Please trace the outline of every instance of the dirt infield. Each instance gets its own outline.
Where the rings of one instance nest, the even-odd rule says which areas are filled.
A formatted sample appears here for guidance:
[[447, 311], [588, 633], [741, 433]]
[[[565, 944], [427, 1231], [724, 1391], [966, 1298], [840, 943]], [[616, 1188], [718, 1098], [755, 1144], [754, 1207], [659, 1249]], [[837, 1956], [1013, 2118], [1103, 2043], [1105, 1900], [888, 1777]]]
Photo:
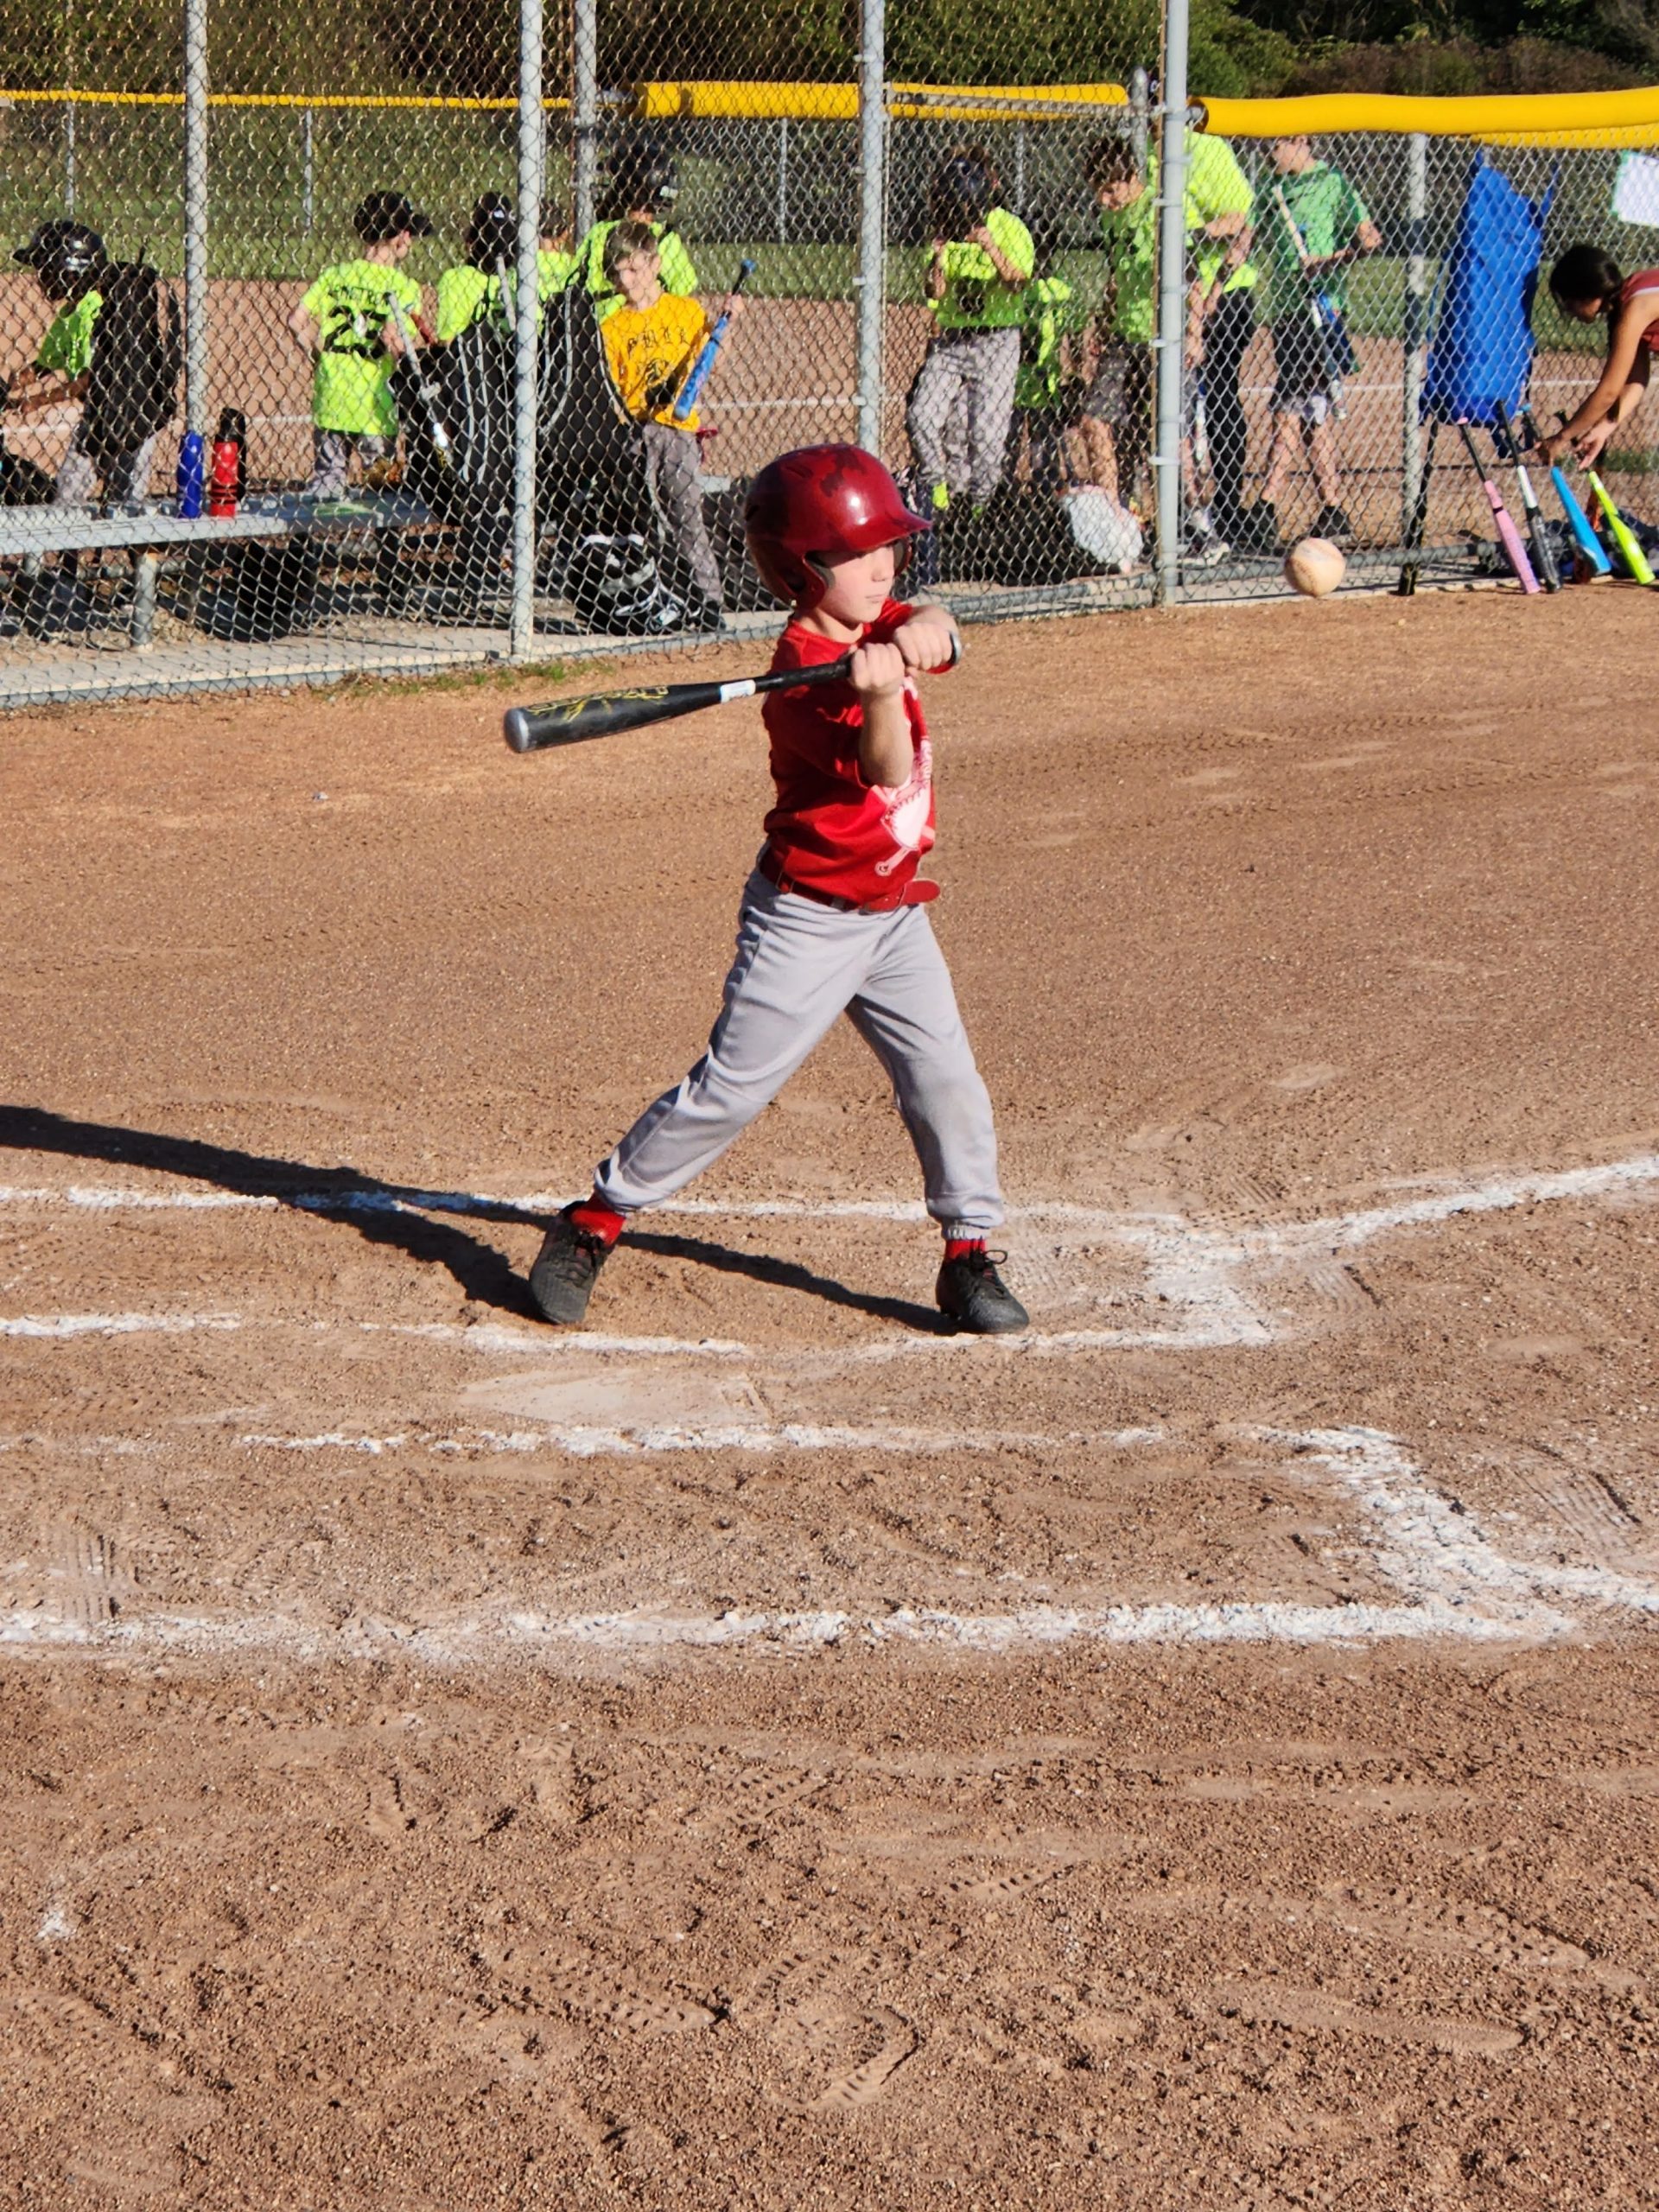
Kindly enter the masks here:
[[1659, 1517], [1654, 1286], [1659, 1224], [1659, 759], [1624, 704], [1656, 619], [1649, 596], [1610, 585], [1531, 605], [1499, 594], [1280, 607], [982, 632], [931, 701], [942, 773], [938, 925], [1001, 1118], [1012, 1275], [1033, 1312], [1028, 1339], [976, 1344], [938, 1333], [913, 1166], [871, 1058], [838, 1035], [721, 1166], [622, 1246], [578, 1334], [540, 1327], [519, 1288], [542, 1216], [702, 1043], [767, 786], [753, 709], [529, 760], [499, 746], [500, 694], [467, 690], [55, 713], [0, 732], [7, 838], [0, 1234], [1, 2045], [0, 2201], [22, 2207], [204, 2206], [394, 2212], [510, 2205], [1158, 2211], [1655, 2205]]

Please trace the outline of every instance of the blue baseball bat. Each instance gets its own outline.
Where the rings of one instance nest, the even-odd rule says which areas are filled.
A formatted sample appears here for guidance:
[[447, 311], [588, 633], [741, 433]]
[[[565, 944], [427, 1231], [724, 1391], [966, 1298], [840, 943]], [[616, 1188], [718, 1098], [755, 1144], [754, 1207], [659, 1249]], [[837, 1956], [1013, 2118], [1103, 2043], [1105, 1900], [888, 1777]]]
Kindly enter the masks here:
[[[672, 411], [672, 421], [683, 423], [690, 417], [711, 372], [731, 321], [731, 310], [728, 307], [718, 318], [675, 401]], [[729, 295], [734, 298], [741, 292], [757, 264], [753, 259], [743, 259]]]
[[[1611, 574], [1611, 561], [1560, 465], [1551, 466], [1551, 480], [1576, 545], [1599, 575]], [[1523, 413], [1522, 423], [1529, 442], [1535, 446], [1541, 442], [1529, 409]]]

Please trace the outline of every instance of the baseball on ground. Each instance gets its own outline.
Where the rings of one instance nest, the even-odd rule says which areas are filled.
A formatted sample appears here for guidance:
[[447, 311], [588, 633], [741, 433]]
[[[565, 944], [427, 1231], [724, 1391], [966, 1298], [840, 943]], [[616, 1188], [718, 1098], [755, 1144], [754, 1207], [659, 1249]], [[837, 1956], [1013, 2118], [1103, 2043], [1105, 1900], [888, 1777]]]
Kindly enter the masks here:
[[1338, 547], [1327, 539], [1309, 537], [1300, 541], [1287, 552], [1282, 567], [1285, 578], [1298, 593], [1310, 597], [1322, 597], [1335, 590], [1343, 580], [1346, 566], [1344, 556]]

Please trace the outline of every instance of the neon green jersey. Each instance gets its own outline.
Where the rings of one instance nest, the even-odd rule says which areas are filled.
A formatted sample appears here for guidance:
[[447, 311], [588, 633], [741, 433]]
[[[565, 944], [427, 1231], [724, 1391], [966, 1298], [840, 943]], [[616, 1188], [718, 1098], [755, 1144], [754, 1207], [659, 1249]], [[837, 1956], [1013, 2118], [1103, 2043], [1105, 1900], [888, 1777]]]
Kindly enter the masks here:
[[1156, 203], [1154, 190], [1145, 188], [1122, 208], [1100, 212], [1099, 226], [1108, 267], [1110, 303], [1109, 327], [1111, 336], [1135, 344], [1150, 344], [1154, 334]]
[[61, 310], [44, 335], [35, 365], [41, 372], [62, 372], [74, 380], [91, 370], [93, 327], [102, 305], [101, 296], [95, 289], [84, 295], [79, 302]]
[[1083, 308], [1070, 283], [1056, 276], [1033, 279], [1023, 295], [1021, 363], [1016, 377], [1015, 402], [1020, 408], [1032, 409], [1052, 406], [1058, 396], [1061, 379], [1063, 340], [1083, 328]]
[[[977, 245], [951, 240], [944, 247], [944, 267], [946, 287], [943, 300], [929, 303], [941, 329], [956, 330], [1019, 327], [1024, 318], [1023, 289], [1004, 283], [988, 253]], [[996, 207], [988, 213], [984, 225], [1001, 255], [1019, 270], [1023, 283], [1029, 283], [1036, 256], [1027, 228], [1008, 210]]]
[[422, 305], [420, 285], [397, 269], [360, 258], [326, 268], [305, 295], [301, 305], [320, 325], [319, 353], [315, 368], [313, 414], [316, 427], [357, 435], [395, 436], [398, 416], [390, 391], [393, 360], [382, 341], [394, 300], [410, 323]]
[[566, 288], [575, 276], [578, 264], [575, 254], [556, 249], [540, 248], [537, 253], [537, 286], [539, 297], [544, 300]]

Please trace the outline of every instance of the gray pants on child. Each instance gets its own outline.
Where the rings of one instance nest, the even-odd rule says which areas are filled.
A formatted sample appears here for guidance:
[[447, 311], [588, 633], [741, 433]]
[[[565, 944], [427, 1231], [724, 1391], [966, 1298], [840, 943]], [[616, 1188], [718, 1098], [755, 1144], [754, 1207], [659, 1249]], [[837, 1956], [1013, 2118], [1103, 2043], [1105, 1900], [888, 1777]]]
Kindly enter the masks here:
[[[988, 501], [1000, 482], [1010, 430], [1020, 362], [1020, 333], [1016, 327], [946, 333], [935, 340], [912, 387], [907, 410], [907, 427], [919, 474], [928, 486], [946, 482], [954, 494], [967, 491], [975, 505]], [[966, 403], [966, 467], [947, 448], [947, 429], [957, 403]]]
[[706, 600], [716, 606], [722, 604], [723, 592], [720, 570], [709, 537], [703, 512], [699, 449], [696, 436], [666, 423], [647, 422], [642, 425], [648, 481], [664, 512], [674, 544], [691, 569], [697, 587]]
[[365, 470], [396, 452], [396, 435], [360, 435], [317, 427], [314, 430], [314, 470], [302, 495], [322, 499], [340, 499], [346, 492], [350, 459], [354, 450]]
[[982, 1236], [1003, 1221], [991, 1106], [959, 1016], [949, 972], [923, 906], [873, 913], [836, 910], [779, 890], [757, 871], [744, 887], [736, 950], [707, 1052], [683, 1080], [649, 1107], [595, 1174], [594, 1193], [606, 1205], [626, 1215], [667, 1199], [711, 1164], [774, 1097], [844, 1011], [881, 1063], [922, 1166], [926, 1209], [948, 1236]]
[[99, 463], [87, 454], [83, 445], [83, 427], [78, 423], [55, 479], [54, 503], [60, 505], [88, 505], [93, 503], [101, 475], [105, 502], [112, 505], [141, 501], [148, 495], [153, 457], [159, 433], [152, 434], [132, 450]]

